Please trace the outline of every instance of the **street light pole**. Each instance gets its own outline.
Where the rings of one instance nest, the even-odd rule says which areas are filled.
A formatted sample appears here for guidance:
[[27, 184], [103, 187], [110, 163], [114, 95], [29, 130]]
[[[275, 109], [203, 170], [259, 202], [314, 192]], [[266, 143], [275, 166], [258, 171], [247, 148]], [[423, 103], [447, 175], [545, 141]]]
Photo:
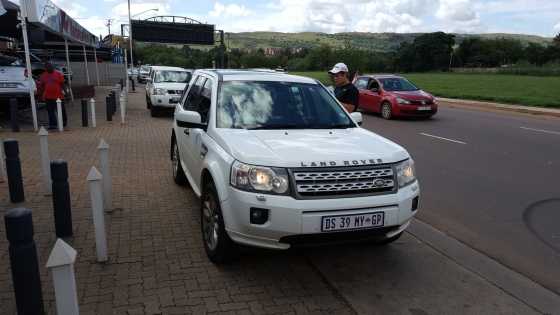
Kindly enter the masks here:
[[[132, 31], [131, 17], [130, 4], [130, 0], [128, 0], [128, 8], [129, 26], [129, 36], [130, 56], [131, 69], [135, 68], [134, 67], [133, 56], [133, 47], [132, 40], [133, 42]], [[128, 65], [124, 65], [127, 67], [128, 67]]]

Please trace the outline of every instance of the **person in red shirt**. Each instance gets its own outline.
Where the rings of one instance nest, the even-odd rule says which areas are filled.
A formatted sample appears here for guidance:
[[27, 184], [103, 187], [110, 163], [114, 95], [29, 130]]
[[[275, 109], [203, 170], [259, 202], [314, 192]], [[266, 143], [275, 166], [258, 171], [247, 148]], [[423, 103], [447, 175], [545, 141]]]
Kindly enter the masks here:
[[39, 84], [42, 91], [42, 98], [45, 100], [47, 108], [49, 121], [49, 129], [57, 129], [57, 118], [56, 113], [57, 107], [56, 100], [59, 99], [62, 101], [61, 108], [62, 108], [63, 124], [65, 127], [67, 124], [67, 117], [64, 102], [63, 88], [64, 82], [64, 77], [62, 73], [54, 69], [53, 65], [50, 63], [45, 63], [45, 70], [40, 77]]

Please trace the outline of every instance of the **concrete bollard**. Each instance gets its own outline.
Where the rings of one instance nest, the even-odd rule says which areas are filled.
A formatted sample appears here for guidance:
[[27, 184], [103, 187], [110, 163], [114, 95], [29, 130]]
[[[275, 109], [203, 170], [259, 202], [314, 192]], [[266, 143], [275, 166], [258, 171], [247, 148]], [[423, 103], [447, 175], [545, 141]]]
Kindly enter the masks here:
[[106, 97], [106, 117], [107, 121], [112, 121], [112, 104], [111, 106], [112, 99], [110, 95]]
[[50, 160], [48, 146], [48, 131], [43, 127], [41, 127], [39, 133], [38, 133], [40, 145], [40, 152], [42, 172], [43, 177], [44, 181], [45, 189], [48, 195], [52, 195], [52, 186], [50, 168]]
[[58, 128], [59, 132], [63, 132], [64, 128], [63, 124], [62, 109], [62, 101], [59, 99], [56, 100], [57, 108], [57, 118]]
[[3, 141], [4, 140], [0, 139], [0, 183], [3, 183], [6, 179], [5, 158], [4, 151], [4, 146]]
[[68, 180], [68, 171], [67, 162], [63, 160], [55, 160], [50, 163], [51, 169], [53, 206], [55, 223], [56, 236], [60, 238], [73, 236], [72, 225], [72, 220], [69, 185]]
[[97, 261], [100, 262], [105, 262], [108, 260], [107, 249], [107, 245], [105, 225], [102, 185], [102, 176], [96, 168], [92, 167], [88, 175], [87, 179], [89, 187], [92, 208], [92, 212], [95, 234], [96, 245]]
[[8, 139], [4, 141], [5, 162], [9, 189], [10, 199], [12, 203], [16, 203], [25, 201], [24, 189], [23, 184], [21, 167], [21, 163], [19, 157], [19, 150], [18, 141], [13, 139]]
[[57, 314], [62, 315], [78, 315], [79, 311], [76, 282], [75, 280], [74, 265], [77, 254], [76, 250], [66, 243], [61, 239], [57, 239], [48, 259], [46, 266], [52, 272], [53, 283], [55, 294], [56, 306]]
[[18, 314], [44, 314], [44, 310], [41, 284], [36, 245], [33, 238], [33, 229], [32, 214], [31, 210], [24, 208], [15, 208], [6, 212], [4, 216], [7, 239], [9, 243], [9, 253], [13, 284]]
[[91, 111], [91, 115], [92, 127], [96, 128], [96, 115], [95, 100], [96, 99], [92, 98], [90, 100]]
[[112, 209], [112, 185], [110, 172], [109, 157], [109, 146], [102, 138], [98, 147], [99, 154], [100, 166], [102, 176], [103, 192], [104, 207], [107, 212], [110, 212]]
[[125, 122], [125, 113], [126, 101], [125, 94], [123, 93], [121, 93], [120, 98], [120, 108], [121, 124], [124, 124]]
[[10, 98], [10, 112], [11, 128], [13, 132], [19, 132], [20, 130], [18, 119], [17, 117], [18, 113], [18, 103], [16, 98]]
[[84, 127], [88, 127], [88, 110], [87, 101], [86, 99], [82, 99], [81, 102], [81, 108], [82, 126]]

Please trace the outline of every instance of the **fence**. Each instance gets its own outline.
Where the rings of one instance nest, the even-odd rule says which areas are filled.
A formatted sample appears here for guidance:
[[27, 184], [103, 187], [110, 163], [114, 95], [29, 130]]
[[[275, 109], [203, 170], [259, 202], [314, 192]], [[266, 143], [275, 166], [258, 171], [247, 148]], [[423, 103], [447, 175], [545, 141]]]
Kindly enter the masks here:
[[[103, 86], [112, 86], [119, 83], [120, 79], [125, 78], [126, 72], [124, 64], [117, 64], [102, 62], [104, 63], [98, 63], [99, 79], [99, 84]], [[86, 66], [84, 62], [71, 62], [70, 64], [72, 75], [72, 84], [77, 86], [82, 85], [87, 85]], [[90, 81], [90, 85], [97, 85], [97, 74], [95, 64], [94, 62], [87, 62], [87, 69], [89, 73]]]

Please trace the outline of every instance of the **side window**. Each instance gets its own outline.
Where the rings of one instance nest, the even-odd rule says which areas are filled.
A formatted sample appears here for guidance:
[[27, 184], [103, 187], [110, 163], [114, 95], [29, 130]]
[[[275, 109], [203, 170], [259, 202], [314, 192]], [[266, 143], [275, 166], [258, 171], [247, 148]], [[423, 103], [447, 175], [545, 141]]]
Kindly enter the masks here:
[[361, 89], [366, 89], [368, 84], [368, 78], [359, 78], [355, 83], [356, 88]]
[[204, 84], [201, 90], [199, 98], [198, 111], [200, 113], [201, 117], [201, 121], [202, 123], [206, 123], [208, 122], [208, 118], [211, 105], [212, 85], [212, 81], [211, 79], [207, 79]]
[[198, 109], [199, 97], [201, 89], [205, 81], [207, 79], [201, 76], [198, 76], [191, 87], [188, 94], [185, 99], [183, 106], [184, 109], [190, 111], [197, 111]]
[[368, 89], [371, 90], [375, 88], [375, 89], [379, 90], [379, 82], [378, 84], [377, 80], [374, 79], [369, 82], [369, 84]]

